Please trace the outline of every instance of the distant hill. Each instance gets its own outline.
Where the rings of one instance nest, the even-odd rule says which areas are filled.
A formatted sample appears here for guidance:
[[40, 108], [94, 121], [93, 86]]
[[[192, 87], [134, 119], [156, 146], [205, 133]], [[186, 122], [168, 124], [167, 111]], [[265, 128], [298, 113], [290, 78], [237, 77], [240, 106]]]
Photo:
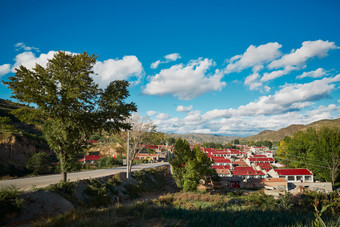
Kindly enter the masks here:
[[186, 140], [191, 143], [203, 143], [208, 142], [219, 143], [223, 144], [228, 142], [239, 137], [234, 136], [230, 137], [228, 136], [214, 135], [198, 133], [181, 134], [165, 133], [165, 136], [168, 137], [172, 137], [176, 139], [181, 138]]
[[276, 131], [268, 130], [263, 131], [256, 135], [251, 136], [243, 138], [241, 138], [241, 140], [248, 141], [255, 141], [253, 142], [268, 140], [273, 142], [276, 141], [281, 141], [284, 137], [289, 136], [293, 136], [293, 134], [297, 131], [302, 130], [300, 131], [305, 131], [309, 128], [314, 128], [319, 129], [324, 126], [335, 127], [339, 127], [340, 129], [340, 118], [332, 120], [328, 119], [317, 121], [307, 125], [298, 124], [294, 124], [289, 126], [285, 128], [280, 129]]

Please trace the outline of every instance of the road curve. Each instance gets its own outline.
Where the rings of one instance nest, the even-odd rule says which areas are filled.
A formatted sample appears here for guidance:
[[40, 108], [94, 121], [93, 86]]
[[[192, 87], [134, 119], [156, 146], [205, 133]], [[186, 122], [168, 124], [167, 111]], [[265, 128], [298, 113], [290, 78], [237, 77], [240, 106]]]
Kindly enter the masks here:
[[[32, 190], [33, 187], [38, 188], [46, 187], [46, 186], [60, 182], [61, 178], [61, 174], [56, 174], [52, 175], [48, 175], [35, 177], [23, 178], [7, 180], [0, 181], [0, 189], [13, 185], [20, 190], [27, 191]], [[100, 169], [96, 170], [68, 173], [67, 177], [71, 182], [91, 178], [95, 178], [107, 176], [122, 172], [126, 172], [126, 166], [119, 167], [106, 169]], [[155, 163], [141, 164], [132, 166], [132, 171], [136, 171], [138, 170], [160, 166], [168, 165], [168, 162], [163, 162], [159, 163]]]

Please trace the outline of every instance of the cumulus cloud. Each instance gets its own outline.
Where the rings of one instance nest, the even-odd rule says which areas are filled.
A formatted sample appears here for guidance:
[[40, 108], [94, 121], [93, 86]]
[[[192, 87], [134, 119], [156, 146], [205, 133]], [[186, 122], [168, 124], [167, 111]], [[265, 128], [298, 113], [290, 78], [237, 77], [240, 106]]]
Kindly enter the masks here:
[[169, 115], [165, 113], [158, 113], [155, 118], [160, 120], [164, 120], [169, 118]]
[[126, 80], [130, 79], [130, 82], [132, 77], [137, 78], [131, 82], [138, 83], [143, 75], [143, 68], [141, 63], [136, 56], [125, 56], [121, 59], [109, 59], [102, 62], [101, 61], [97, 61], [93, 68], [94, 72], [99, 75], [94, 76], [95, 81], [100, 84], [101, 87], [103, 87], [113, 80]]
[[152, 116], [153, 116], [158, 112], [154, 111], [147, 111], [147, 116], [151, 117]]
[[178, 54], [180, 53], [171, 53], [173, 54], [169, 54], [163, 57], [169, 61], [175, 61], [180, 58], [182, 57]]
[[294, 70], [299, 70], [305, 68], [308, 60], [315, 57], [322, 58], [328, 56], [328, 51], [332, 49], [338, 49], [334, 42], [325, 41], [319, 40], [314, 41], [306, 41], [302, 43], [302, 47], [294, 51], [294, 50], [289, 54], [284, 55], [279, 59], [272, 61], [267, 67], [270, 69], [274, 69], [283, 68], [283, 70], [279, 70], [264, 74], [260, 81], [268, 81], [280, 77], [289, 73]]
[[[116, 80], [128, 80], [133, 83], [139, 83], [141, 79], [144, 74], [144, 71], [141, 63], [136, 56], [125, 56], [121, 59], [109, 59], [102, 62], [98, 60], [95, 64], [93, 68], [95, 75], [91, 75], [98, 84], [103, 88], [107, 86], [111, 81]], [[45, 68], [49, 59], [52, 59], [56, 51], [50, 51], [46, 54], [42, 53], [37, 57], [32, 51], [27, 51], [16, 55], [14, 64], [11, 68], [11, 72], [15, 73], [17, 71], [15, 69], [22, 65], [29, 69], [33, 69], [37, 63]], [[1, 72], [8, 73], [8, 64], [3, 65], [3, 70], [0, 70], [0, 76]], [[72, 53], [68, 51], [65, 51], [66, 53], [71, 54], [78, 54], [76, 53]], [[134, 80], [131, 78], [135, 78]]]
[[171, 54], [166, 55], [163, 57], [167, 60], [164, 61], [158, 60], [152, 63], [150, 67], [153, 69], [155, 69], [161, 64], [172, 62], [178, 60], [176, 59], [180, 59], [181, 57], [179, 53], [173, 53]]
[[278, 68], [289, 66], [304, 66], [309, 59], [315, 57], [321, 58], [327, 56], [329, 50], [338, 48], [335, 44], [334, 42], [325, 41], [319, 40], [315, 40], [317, 41], [306, 41], [302, 43], [302, 47], [296, 50], [289, 54], [283, 55], [280, 59], [272, 61], [268, 66], [269, 69]]
[[224, 75], [224, 74], [217, 69], [213, 75], [206, 75], [207, 71], [216, 64], [212, 60], [199, 58], [201, 59], [191, 61], [186, 65], [181, 64], [175, 65], [167, 69], [162, 69], [159, 73], [152, 77], [150, 81], [146, 86], [146, 87], [143, 91], [144, 94], [151, 95], [166, 95], [170, 94], [183, 100], [189, 100], [194, 98], [207, 92], [214, 91], [219, 91], [226, 86], [226, 83], [221, 81]]
[[282, 70], [273, 71], [269, 73], [264, 73], [263, 77], [261, 79], [262, 82], [268, 81], [282, 76], [285, 75], [289, 74], [291, 71], [299, 69], [296, 67], [291, 66], [287, 66]]
[[257, 47], [253, 45], [250, 45], [246, 51], [241, 55], [237, 55], [233, 57], [229, 60], [229, 63], [226, 68], [226, 73], [237, 72], [239, 72], [247, 68], [255, 67], [259, 67], [261, 68], [263, 64], [265, 64], [281, 56], [281, 54], [280, 50], [281, 46], [279, 43], [275, 42], [273, 43], [268, 43]]
[[2, 64], [4, 65], [0, 65], [0, 77], [7, 74], [11, 71], [11, 65], [9, 64]]
[[34, 51], [32, 50], [39, 52], [39, 48], [27, 46], [23, 43], [19, 43], [15, 44], [15, 46], [17, 51], [24, 49], [22, 50], [29, 51]]
[[193, 108], [193, 106], [191, 105], [187, 107], [180, 105], [181, 106], [177, 106], [176, 111], [181, 112], [188, 112], [192, 110]]
[[[16, 72], [15, 69], [22, 65], [23, 66], [29, 69], [33, 69], [37, 63], [38, 64], [45, 68], [47, 64], [49, 59], [52, 59], [56, 51], [50, 51], [46, 54], [42, 53], [37, 58], [33, 52], [24, 52], [17, 55], [16, 56], [14, 60], [15, 60], [15, 63], [12, 68], [11, 70], [14, 74]], [[66, 52], [69, 53], [71, 52]]]
[[319, 68], [313, 71], [308, 72], [304, 72], [304, 73], [296, 77], [297, 79], [301, 79], [307, 77], [315, 78], [319, 78], [324, 76], [328, 74], [327, 73], [323, 68]]

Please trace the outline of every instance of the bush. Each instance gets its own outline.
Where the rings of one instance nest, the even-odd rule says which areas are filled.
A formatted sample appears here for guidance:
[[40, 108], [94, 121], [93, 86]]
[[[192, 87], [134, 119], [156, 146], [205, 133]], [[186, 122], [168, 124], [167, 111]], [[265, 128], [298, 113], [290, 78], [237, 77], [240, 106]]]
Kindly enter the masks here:
[[23, 199], [18, 198], [21, 194], [21, 192], [16, 189], [16, 188], [12, 186], [13, 187], [8, 187], [1, 190], [0, 191], [0, 219], [3, 220], [6, 214], [13, 212], [17, 212], [20, 211], [21, 206], [23, 202]]
[[47, 174], [52, 172], [53, 170], [51, 163], [51, 158], [47, 153], [43, 152], [39, 152], [34, 154], [26, 160], [25, 166], [27, 169], [31, 171], [35, 174]]

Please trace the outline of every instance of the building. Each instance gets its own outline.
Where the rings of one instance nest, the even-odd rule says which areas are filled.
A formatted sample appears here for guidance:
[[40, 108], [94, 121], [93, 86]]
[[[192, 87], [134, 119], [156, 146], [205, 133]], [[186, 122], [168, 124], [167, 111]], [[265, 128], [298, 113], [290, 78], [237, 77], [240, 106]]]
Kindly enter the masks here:
[[287, 180], [289, 182], [312, 182], [314, 181], [313, 177], [313, 173], [307, 169], [273, 169], [267, 172], [273, 178], [283, 178]]

